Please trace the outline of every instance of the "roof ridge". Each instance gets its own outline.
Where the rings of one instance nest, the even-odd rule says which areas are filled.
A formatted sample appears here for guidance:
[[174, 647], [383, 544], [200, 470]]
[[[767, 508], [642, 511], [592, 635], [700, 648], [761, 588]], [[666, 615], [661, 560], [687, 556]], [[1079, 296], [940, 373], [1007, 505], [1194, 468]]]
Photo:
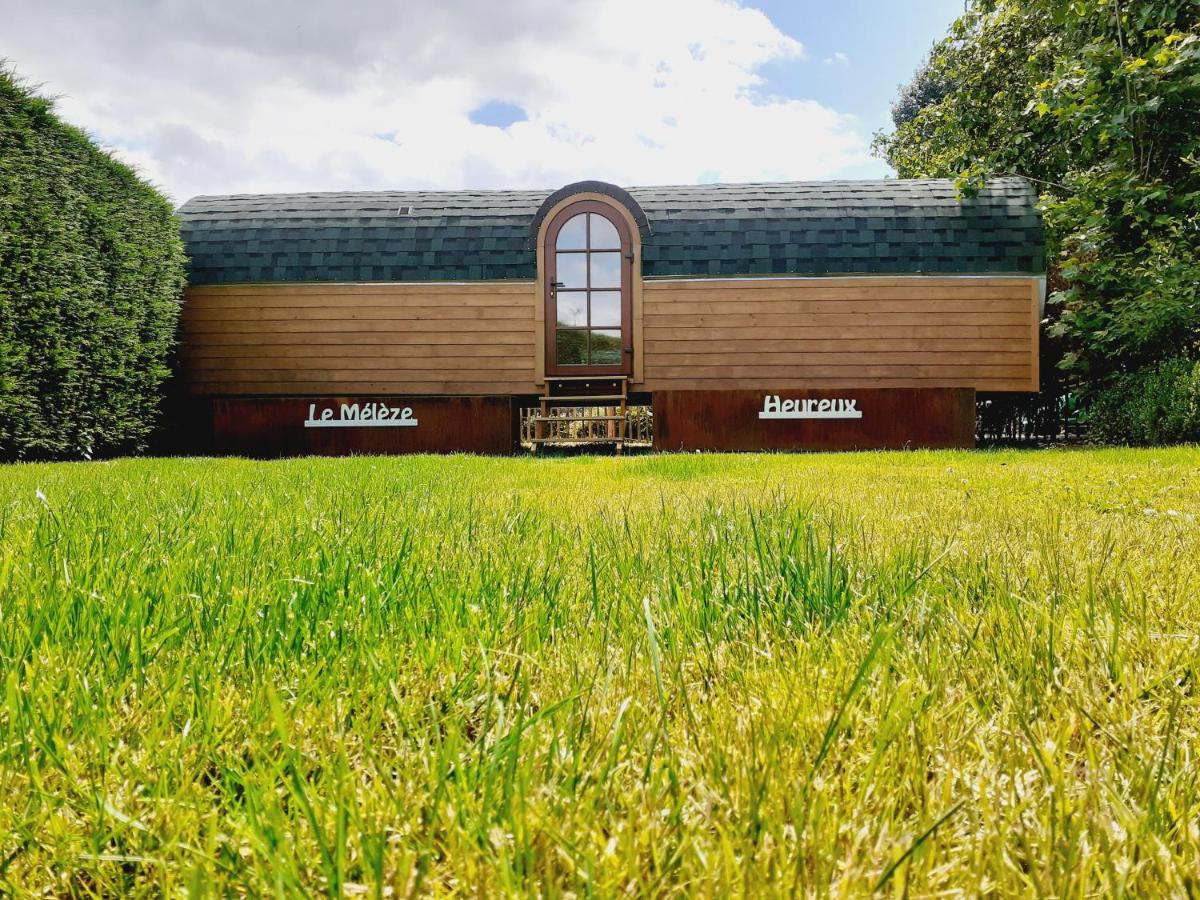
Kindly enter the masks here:
[[[862, 192], [867, 200], [878, 194], [920, 193], [907, 189], [941, 187], [958, 192], [956, 181], [946, 178], [914, 179], [843, 179], [698, 183], [693, 184], [639, 185], [625, 189], [632, 195], [676, 193], [691, 195], [760, 191], [764, 193], [821, 193], [842, 190]], [[414, 188], [341, 191], [308, 191], [265, 193], [245, 193], [218, 195], [202, 194], [190, 198], [179, 207], [181, 211], [192, 206], [204, 206], [246, 202], [331, 201], [407, 199], [415, 197], [509, 198], [525, 202], [539, 201], [559, 189], [507, 189], [477, 188], [443, 189]], [[993, 185], [1023, 184], [1032, 192], [1032, 187], [1027, 180], [1018, 176], [999, 176], [986, 180], [984, 190]]]

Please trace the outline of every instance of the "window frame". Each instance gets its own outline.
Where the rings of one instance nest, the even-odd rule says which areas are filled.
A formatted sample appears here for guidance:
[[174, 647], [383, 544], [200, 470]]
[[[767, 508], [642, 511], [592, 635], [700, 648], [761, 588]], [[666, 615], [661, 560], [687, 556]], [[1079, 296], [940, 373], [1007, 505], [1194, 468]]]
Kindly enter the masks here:
[[[545, 371], [550, 376], [631, 375], [633, 370], [632, 316], [633, 250], [632, 238], [627, 223], [613, 208], [597, 200], [579, 200], [565, 206], [556, 213], [545, 232], [543, 250], [545, 277]], [[619, 252], [620, 258], [620, 306], [621, 361], [617, 364], [559, 364], [557, 353], [557, 337], [559, 330], [557, 319], [557, 256], [560, 252], [566, 254], [580, 254], [585, 256], [586, 283], [582, 289], [567, 290], [563, 293], [583, 293], [587, 299], [587, 325], [579, 327], [566, 327], [562, 331], [582, 331], [588, 334], [589, 360], [591, 333], [616, 330], [611, 326], [592, 326], [590, 256], [595, 253]], [[588, 220], [584, 249], [558, 251], [556, 244], [560, 230], [574, 217], [584, 213], [598, 214], [615, 227], [621, 247], [616, 252], [611, 248], [591, 250], [591, 228]], [[593, 292], [613, 293], [615, 289], [596, 287]]]

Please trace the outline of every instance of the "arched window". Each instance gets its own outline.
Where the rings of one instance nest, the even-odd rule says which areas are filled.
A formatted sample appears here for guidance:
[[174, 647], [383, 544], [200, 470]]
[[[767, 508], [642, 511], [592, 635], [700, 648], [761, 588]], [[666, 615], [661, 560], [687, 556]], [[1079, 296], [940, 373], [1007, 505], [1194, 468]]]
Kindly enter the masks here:
[[631, 309], [632, 248], [627, 224], [612, 209], [599, 201], [578, 201], [559, 211], [546, 231], [545, 263], [546, 271], [546, 357], [548, 374], [627, 374], [631, 371], [632, 355], [630, 325]]

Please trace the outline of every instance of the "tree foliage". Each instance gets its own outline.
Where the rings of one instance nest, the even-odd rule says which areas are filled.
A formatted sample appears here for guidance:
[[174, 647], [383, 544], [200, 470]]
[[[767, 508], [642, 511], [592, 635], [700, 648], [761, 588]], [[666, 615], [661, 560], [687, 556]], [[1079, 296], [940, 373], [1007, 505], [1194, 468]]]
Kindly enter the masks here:
[[891, 105], [891, 116], [894, 126], [899, 128], [914, 120], [921, 111], [944, 100], [954, 87], [949, 74], [935, 67], [931, 61], [926, 61], [916, 71], [912, 79], [908, 84], [900, 86], [897, 98]]
[[1113, 376], [1107, 385], [1097, 392], [1091, 405], [1089, 426], [1091, 434], [1097, 441], [1141, 445], [1188, 442], [1200, 442], [1200, 362], [1183, 357], [1164, 361], [1152, 367]]
[[144, 443], [157, 412], [161, 385], [167, 374], [166, 358], [174, 340], [184, 273], [183, 248], [171, 203], [128, 168], [94, 145], [83, 132], [58, 120], [51, 102], [34, 94], [5, 69], [0, 67], [0, 458], [29, 458], [87, 456], [136, 449]]
[[[1200, 4], [1192, 0], [976, 0], [936, 46], [916, 78], [923, 83], [948, 86], [945, 95], [918, 106], [910, 118], [898, 117], [893, 133], [877, 135], [876, 150], [904, 177], [955, 177], [967, 193], [987, 175], [1017, 174], [1028, 178], [1042, 190], [1052, 271], [1051, 337], [1062, 339], [1060, 365], [1087, 391], [1097, 390], [1122, 373], [1178, 356], [1196, 358], [1200, 339]], [[902, 101], [914, 93], [912, 85], [902, 91]]]

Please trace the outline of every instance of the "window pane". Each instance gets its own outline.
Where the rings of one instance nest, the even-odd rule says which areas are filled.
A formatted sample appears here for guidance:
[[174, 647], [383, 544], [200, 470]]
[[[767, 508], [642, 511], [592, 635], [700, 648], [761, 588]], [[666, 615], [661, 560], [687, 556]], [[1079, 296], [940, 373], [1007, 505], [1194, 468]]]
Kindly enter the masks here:
[[591, 229], [590, 244], [591, 249], [610, 250], [619, 250], [621, 245], [618, 233], [614, 225], [605, 217], [597, 214], [590, 214], [590, 225]]
[[584, 330], [559, 330], [556, 335], [557, 341], [557, 350], [556, 355], [557, 363], [561, 365], [585, 365], [587, 361], [586, 357], [588, 332]]
[[591, 364], [596, 365], [618, 365], [622, 362], [621, 331], [591, 331]]
[[556, 239], [556, 249], [564, 250], [577, 249], [585, 249], [585, 240], [586, 214], [579, 214], [568, 220], [560, 230]]
[[586, 267], [587, 254], [556, 253], [556, 279], [562, 287], [571, 288], [586, 288]]
[[591, 288], [617, 288], [621, 287], [620, 278], [621, 254], [609, 252], [589, 254], [591, 269]]
[[617, 291], [591, 292], [591, 320], [590, 324], [594, 327], [614, 327], [619, 328], [621, 324], [621, 293]]
[[556, 295], [557, 307], [556, 321], [558, 326], [579, 327], [587, 327], [587, 321], [586, 292], [560, 292]]

